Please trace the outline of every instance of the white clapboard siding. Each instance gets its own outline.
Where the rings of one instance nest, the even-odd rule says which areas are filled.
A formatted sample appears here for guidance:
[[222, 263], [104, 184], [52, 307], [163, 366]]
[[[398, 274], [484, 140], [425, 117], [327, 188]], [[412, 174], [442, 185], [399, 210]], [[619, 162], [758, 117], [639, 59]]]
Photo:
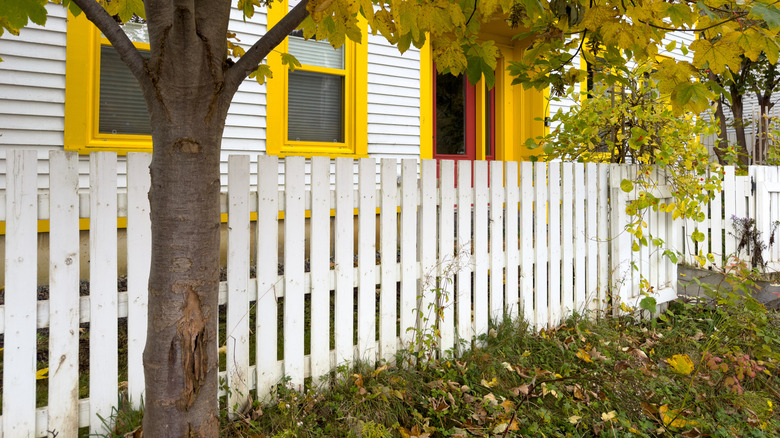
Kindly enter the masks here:
[[[117, 263], [117, 243], [116, 220], [117, 212], [116, 153], [98, 152], [90, 155], [90, 336], [89, 361], [91, 370], [89, 378], [90, 398], [90, 418], [95, 419], [98, 415], [105, 419], [110, 419], [112, 409], [118, 398], [118, 363], [117, 350], [118, 346]], [[90, 422], [90, 433], [104, 433], [104, 427], [99, 421]]]
[[151, 154], [143, 153], [130, 153], [127, 157], [128, 178], [127, 199], [128, 208], [127, 231], [127, 241], [132, 242], [127, 249], [128, 319], [128, 392], [132, 405], [139, 408], [144, 393], [143, 352], [146, 343], [148, 300], [148, 285], [151, 262], [151, 228], [149, 203], [150, 177], [149, 166], [151, 162]]
[[249, 208], [249, 155], [233, 155], [229, 157], [228, 184], [228, 258], [235, 261], [227, 266], [228, 300], [226, 326], [226, 358], [227, 384], [230, 389], [228, 399], [228, 410], [231, 415], [236, 411], [242, 412], [249, 399], [249, 298], [248, 294], [250, 245]]
[[[53, 151], [49, 154], [51, 184], [50, 201], [50, 216], [49, 275], [50, 311], [49, 322], [51, 326], [61, 328], [49, 332], [49, 357], [54, 358], [58, 365], [49, 371], [49, 400], [48, 425], [50, 429], [71, 432], [78, 429], [78, 380], [79, 291], [78, 155], [74, 152]], [[143, 389], [143, 372], [133, 375], [137, 379], [139, 374]], [[139, 361], [138, 371], [143, 371]], [[147, 317], [144, 313], [143, 318], [145, 323]]]
[[5, 293], [5, 316], [8, 327], [4, 332], [3, 395], [3, 432], [10, 437], [34, 436], [36, 429], [35, 405], [36, 401], [36, 360], [37, 356], [36, 327], [37, 230], [36, 164], [37, 157], [35, 151], [14, 151], [8, 154], [10, 171], [6, 194]]

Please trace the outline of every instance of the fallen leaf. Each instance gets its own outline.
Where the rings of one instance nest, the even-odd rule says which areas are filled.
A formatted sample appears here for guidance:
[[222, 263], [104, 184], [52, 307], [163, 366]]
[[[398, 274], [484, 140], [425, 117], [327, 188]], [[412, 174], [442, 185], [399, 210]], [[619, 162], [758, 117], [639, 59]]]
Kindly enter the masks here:
[[384, 365], [378, 368], [374, 371], [374, 376], [376, 376], [380, 374], [382, 372], [388, 369], [388, 365]]
[[502, 362], [502, 364], [504, 367], [506, 369], [511, 372], [513, 372], [515, 371], [511, 364], [510, 364], [507, 362]]
[[362, 388], [363, 386], [363, 378], [361, 374], [353, 374], [352, 377], [355, 378], [355, 385]]
[[674, 372], [683, 375], [688, 375], [692, 373], [694, 369], [694, 365], [692, 361], [688, 355], [684, 354], [677, 354], [666, 360]]
[[510, 390], [515, 396], [519, 396], [520, 394], [527, 395], [529, 394], [530, 390], [530, 388], [528, 384], [523, 384]]
[[609, 359], [594, 348], [590, 351], [590, 355], [593, 360], [605, 361]]
[[685, 438], [698, 438], [702, 436], [702, 434], [698, 429], [694, 427], [694, 428], [688, 431], [681, 433], [681, 436]]
[[681, 417], [680, 410], [670, 409], [668, 405], [661, 405], [658, 410], [660, 414], [663, 423], [665, 427], [682, 428], [688, 426], [698, 426], [698, 423], [694, 421], [689, 421]]
[[492, 433], [495, 435], [502, 434], [506, 431], [508, 427], [508, 423], [501, 423], [499, 424], [493, 428]]
[[488, 388], [491, 388], [497, 385], [498, 383], [496, 378], [495, 377], [489, 382], [484, 379], [481, 380], [481, 385], [482, 385]]
[[607, 421], [611, 421], [615, 419], [616, 417], [616, 410], [615, 412], [614, 410], [609, 412], [601, 414], [601, 419], [606, 422]]
[[49, 378], [48, 377], [48, 375], [49, 367], [38, 370], [36, 373], [36, 380], [41, 380]]
[[568, 421], [572, 424], [577, 424], [580, 420], [582, 418], [581, 416], [573, 415], [568, 418]]
[[593, 363], [593, 361], [589, 353], [582, 349], [579, 349], [576, 354], [577, 357], [584, 361], [588, 363]]

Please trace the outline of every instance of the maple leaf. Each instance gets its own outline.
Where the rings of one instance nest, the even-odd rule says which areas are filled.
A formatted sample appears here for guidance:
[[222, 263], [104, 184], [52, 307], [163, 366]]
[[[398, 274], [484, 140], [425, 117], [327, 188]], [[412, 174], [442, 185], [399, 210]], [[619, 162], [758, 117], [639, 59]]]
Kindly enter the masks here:
[[282, 65], [286, 65], [291, 72], [295, 71], [295, 69], [301, 67], [301, 63], [292, 55], [288, 53], [281, 53]]
[[618, 10], [613, 7], [601, 5], [590, 8], [585, 12], [585, 16], [581, 24], [582, 27], [591, 31], [596, 31], [608, 22], [617, 22]]
[[658, 408], [663, 424], [667, 427], [682, 428], [688, 426], [698, 426], [698, 422], [687, 420], [681, 417], [681, 412], [677, 409], [672, 409], [667, 405], [663, 405]]
[[21, 0], [13, 1], [3, 0], [0, 4], [0, 35], [4, 34], [4, 29], [17, 36], [20, 29], [26, 26], [29, 21], [42, 26], [46, 23], [47, 13], [45, 6], [48, 0]]
[[688, 375], [692, 373], [694, 369], [694, 365], [692, 361], [688, 355], [684, 354], [677, 354], [665, 360], [670, 366], [673, 371], [679, 374]]
[[256, 70], [249, 75], [249, 78], [254, 78], [262, 86], [268, 78], [274, 78], [270, 67], [266, 64], [260, 64]]
[[713, 99], [714, 95], [704, 84], [700, 83], [690, 84], [683, 83], [678, 85], [671, 93], [671, 99], [676, 105], [675, 107], [676, 113], [680, 113], [684, 108], [695, 113], [699, 113], [707, 109], [711, 100]]
[[694, 51], [694, 57], [693, 62], [694, 66], [701, 68], [709, 68], [714, 74], [722, 74], [727, 66], [733, 71], [739, 71], [741, 50], [739, 46], [732, 42], [722, 39], [714, 43], [705, 39], [699, 39], [690, 44], [690, 49]]
[[113, 16], [118, 16], [123, 23], [128, 21], [135, 15], [145, 19], [145, 14], [144, 5], [142, 0], [114, 0], [106, 4], [105, 8], [108, 13]]
[[586, 351], [582, 349], [579, 349], [576, 354], [577, 357], [584, 361], [588, 363], [593, 363], [593, 361], [591, 358], [590, 354]]

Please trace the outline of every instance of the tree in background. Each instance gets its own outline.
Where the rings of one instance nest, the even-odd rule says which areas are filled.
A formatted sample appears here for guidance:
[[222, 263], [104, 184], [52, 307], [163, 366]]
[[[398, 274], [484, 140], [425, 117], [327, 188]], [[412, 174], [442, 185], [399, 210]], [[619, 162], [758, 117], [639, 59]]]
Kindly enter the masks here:
[[[771, 63], [777, 61], [780, 12], [771, 0], [738, 0], [703, 0], [696, 2], [681, 0], [482, 0], [303, 0], [244, 53], [227, 42], [230, 0], [60, 0], [76, 14], [82, 12], [102, 31], [139, 83], [150, 115], [153, 144], [151, 171], [152, 264], [149, 283], [149, 330], [144, 357], [146, 381], [144, 432], [149, 437], [218, 436], [218, 369], [216, 336], [219, 271], [219, 168], [221, 139], [228, 107], [241, 82], [249, 75], [262, 83], [272, 72], [262, 61], [293, 29], [302, 28], [305, 38], [327, 39], [334, 47], [363, 38], [359, 21], [364, 17], [373, 33], [382, 35], [402, 51], [429, 43], [439, 72], [465, 73], [473, 84], [482, 77], [492, 87], [498, 51], [493, 41], [479, 37], [484, 22], [516, 28], [516, 38], [529, 42], [523, 60], [510, 66], [515, 82], [561, 92], [581, 79], [570, 52], [579, 50], [587, 37], [599, 42], [611, 60], [621, 53], [629, 60], [642, 61], [654, 58], [668, 33], [677, 30], [703, 32], [715, 28], [724, 36], [717, 40], [699, 39], [690, 44], [695, 68], [708, 68], [717, 74], [738, 63], [743, 44], [739, 36], [754, 35], [750, 42], [766, 52]], [[672, 108], [701, 112], [714, 95], [710, 86], [695, 81], [688, 62], [671, 63], [658, 71], [659, 87], [670, 89]], [[5, 0], [0, 3], [0, 31], [17, 32], [30, 21], [43, 25], [46, 20], [45, 0]], [[134, 15], [146, 19], [150, 40], [150, 59], [143, 58], [117, 23], [129, 21]], [[237, 6], [249, 20], [260, 6], [279, 7], [271, 0], [238, 0]], [[769, 24], [758, 28], [742, 19], [756, 16]], [[717, 15], [739, 10], [730, 18]]]

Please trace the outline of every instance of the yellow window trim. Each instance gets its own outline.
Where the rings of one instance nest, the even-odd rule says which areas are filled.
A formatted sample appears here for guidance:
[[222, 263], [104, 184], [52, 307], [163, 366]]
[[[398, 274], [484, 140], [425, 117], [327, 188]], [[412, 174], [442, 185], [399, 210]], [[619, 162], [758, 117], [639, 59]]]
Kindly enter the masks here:
[[[267, 154], [281, 156], [327, 156], [333, 158], [341, 156], [360, 157], [367, 157], [367, 43], [358, 44], [350, 40], [345, 43], [345, 69], [338, 69], [310, 66], [303, 66], [297, 70], [339, 75], [344, 76], [344, 142], [339, 143], [291, 141], [287, 139], [288, 112], [287, 103], [288, 71], [281, 61], [281, 53], [288, 52], [288, 44], [286, 40], [268, 55], [268, 64], [274, 73], [274, 77], [267, 80], [267, 113], [266, 150]], [[280, 21], [289, 6], [285, 0], [268, 10], [268, 29]], [[365, 39], [367, 26], [365, 20], [360, 17], [360, 23]]]
[[[121, 153], [132, 152], [152, 152], [152, 136], [137, 135], [107, 134], [98, 132], [100, 72], [100, 49], [102, 45], [108, 45], [108, 41], [102, 37], [100, 31], [81, 13], [77, 18], [68, 12], [66, 56], [66, 74], [65, 127], [64, 138], [65, 150], [77, 151], [84, 154], [94, 151], [113, 151]], [[149, 44], [136, 43], [136, 47], [143, 50], [149, 50]]]

